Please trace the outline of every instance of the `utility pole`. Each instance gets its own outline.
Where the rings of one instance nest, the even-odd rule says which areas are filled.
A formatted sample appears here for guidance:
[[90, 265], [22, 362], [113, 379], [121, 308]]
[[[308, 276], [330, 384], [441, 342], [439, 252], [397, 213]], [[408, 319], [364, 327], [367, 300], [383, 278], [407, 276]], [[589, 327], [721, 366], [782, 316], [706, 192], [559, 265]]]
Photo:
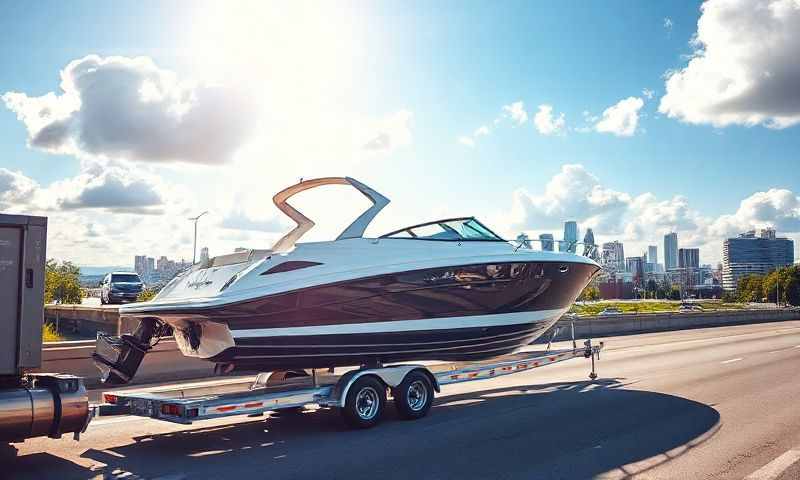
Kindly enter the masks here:
[[196, 261], [196, 257], [197, 235], [197, 223], [200, 218], [208, 213], [208, 211], [205, 211], [195, 217], [187, 218], [194, 222], [194, 238], [192, 264], [194, 265]]

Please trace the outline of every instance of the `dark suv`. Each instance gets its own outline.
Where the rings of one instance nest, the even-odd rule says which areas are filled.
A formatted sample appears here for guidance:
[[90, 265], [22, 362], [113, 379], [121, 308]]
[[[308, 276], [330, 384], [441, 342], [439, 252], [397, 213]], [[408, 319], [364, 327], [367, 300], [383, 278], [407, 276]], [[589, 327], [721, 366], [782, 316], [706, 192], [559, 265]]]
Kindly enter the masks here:
[[130, 302], [136, 301], [137, 297], [144, 290], [144, 285], [137, 273], [129, 272], [114, 272], [106, 275], [101, 284], [101, 304], [108, 304]]

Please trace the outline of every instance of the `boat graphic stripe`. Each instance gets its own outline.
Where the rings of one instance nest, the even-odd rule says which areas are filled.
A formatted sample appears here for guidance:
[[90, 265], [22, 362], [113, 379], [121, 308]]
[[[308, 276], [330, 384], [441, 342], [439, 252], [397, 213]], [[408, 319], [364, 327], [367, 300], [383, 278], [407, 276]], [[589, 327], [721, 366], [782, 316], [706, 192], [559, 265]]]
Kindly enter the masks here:
[[276, 328], [246, 329], [234, 330], [230, 331], [234, 338], [270, 337], [277, 336], [323, 335], [379, 333], [472, 328], [488, 327], [534, 323], [540, 322], [559, 317], [565, 312], [566, 308], [557, 309], [495, 314], [437, 318], [431, 319], [342, 324], [336, 325], [322, 325]]

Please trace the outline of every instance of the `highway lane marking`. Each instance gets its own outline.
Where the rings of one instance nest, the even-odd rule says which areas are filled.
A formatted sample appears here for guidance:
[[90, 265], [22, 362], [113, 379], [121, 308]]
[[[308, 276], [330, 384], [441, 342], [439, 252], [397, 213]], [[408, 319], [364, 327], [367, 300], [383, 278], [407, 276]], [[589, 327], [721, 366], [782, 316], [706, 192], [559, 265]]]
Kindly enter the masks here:
[[800, 450], [789, 450], [769, 463], [745, 478], [745, 480], [773, 480], [777, 478], [785, 471], [795, 463], [800, 461]]
[[740, 361], [744, 358], [741, 357], [737, 357], [739, 358], [729, 359], [731, 360], [722, 361], [721, 364], [726, 364], [735, 362]]

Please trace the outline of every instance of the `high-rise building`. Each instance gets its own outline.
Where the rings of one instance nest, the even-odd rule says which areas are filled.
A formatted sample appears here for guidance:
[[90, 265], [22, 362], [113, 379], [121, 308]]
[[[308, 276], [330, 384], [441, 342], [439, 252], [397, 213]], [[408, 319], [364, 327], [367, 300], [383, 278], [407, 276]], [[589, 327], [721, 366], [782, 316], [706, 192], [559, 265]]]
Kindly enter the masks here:
[[605, 270], [610, 273], [615, 272], [621, 272], [625, 271], [626, 264], [625, 266], [624, 248], [622, 243], [618, 241], [604, 243], [602, 246], [600, 261]]
[[590, 258], [595, 259], [597, 258], [597, 249], [592, 228], [588, 228], [584, 237], [583, 242], [584, 246], [583, 251], [583, 255]]
[[208, 262], [210, 258], [209, 255], [209, 251], [208, 247], [202, 247], [200, 253], [200, 263], [203, 264]]
[[698, 269], [700, 265], [699, 260], [699, 248], [680, 248], [678, 251], [678, 268], [684, 269], [685, 268]]
[[548, 233], [544, 233], [539, 235], [539, 239], [541, 244], [541, 249], [544, 251], [554, 251], [554, 239], [553, 235]]
[[677, 233], [673, 232], [664, 236], [664, 263], [666, 271], [678, 268], [678, 242]]
[[756, 235], [756, 231], [751, 231], [741, 234], [736, 238], [729, 238], [723, 242], [722, 285], [725, 290], [735, 290], [739, 280], [743, 276], [749, 274], [764, 274], [776, 268], [791, 265], [794, 259], [794, 242], [788, 238], [776, 237], [775, 230], [771, 229], [763, 229]]
[[144, 255], [136, 255], [134, 263], [134, 270], [139, 276], [143, 278], [146, 276], [147, 268], [147, 257]]
[[649, 245], [651, 246], [648, 246], [647, 257], [647, 262], [654, 265], [658, 263], [657, 250], [657, 246], [653, 245]]
[[641, 286], [644, 274], [644, 257], [628, 257], [626, 260], [626, 271], [632, 274], [633, 280], [633, 284]]
[[564, 231], [563, 240], [559, 246], [559, 251], [567, 251], [575, 254], [578, 240], [578, 229], [576, 221], [566, 221], [564, 224]]

